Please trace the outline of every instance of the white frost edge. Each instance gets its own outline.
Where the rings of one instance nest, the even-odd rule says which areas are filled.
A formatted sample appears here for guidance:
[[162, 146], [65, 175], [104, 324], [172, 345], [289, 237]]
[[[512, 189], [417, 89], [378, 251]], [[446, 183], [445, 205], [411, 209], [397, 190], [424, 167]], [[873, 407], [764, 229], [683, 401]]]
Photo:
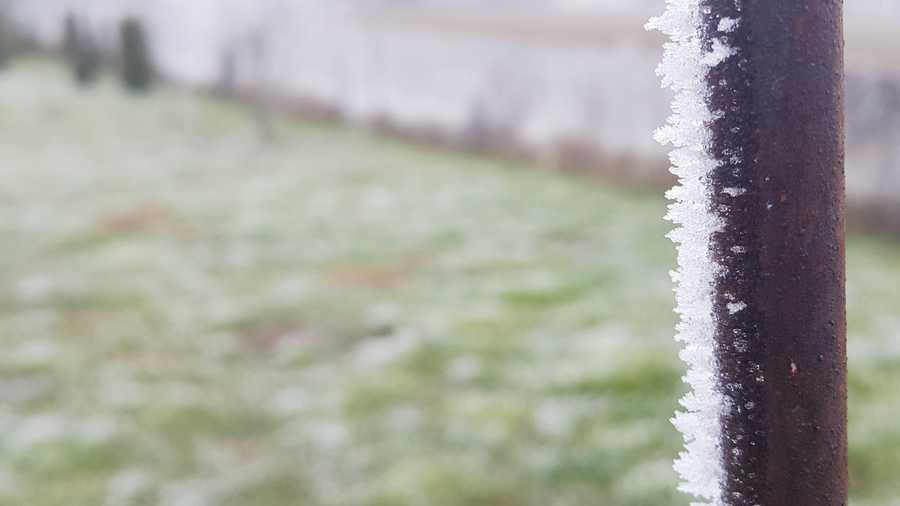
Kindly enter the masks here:
[[[676, 286], [676, 311], [680, 316], [675, 339], [684, 345], [679, 357], [689, 366], [684, 380], [692, 389], [679, 401], [684, 410], [676, 413], [671, 423], [683, 434], [685, 449], [674, 462], [674, 468], [683, 480], [678, 489], [703, 500], [693, 505], [723, 506], [724, 463], [721, 451], [722, 418], [727, 406], [725, 397], [717, 390], [717, 367], [713, 303], [715, 281], [724, 268], [711, 257], [710, 244], [712, 235], [723, 228], [723, 222], [712, 210], [712, 192], [709, 182], [710, 173], [720, 165], [709, 153], [710, 133], [708, 126], [716, 115], [707, 105], [708, 89], [706, 81], [709, 70], [734, 54], [734, 50], [718, 38], [713, 41], [711, 50], [705, 50], [702, 43], [700, 0], [667, 0], [667, 10], [662, 16], [651, 19], [645, 28], [660, 31], [671, 38], [665, 45], [665, 55], [656, 72], [662, 77], [662, 86], [674, 89], [673, 114], [655, 136], [660, 143], [673, 145], [671, 170], [680, 183], [666, 194], [672, 201], [666, 218], [677, 225], [668, 236], [678, 247], [678, 270], [671, 275]], [[732, 28], [737, 21], [728, 20], [722, 28]]]
[[717, 28], [719, 32], [728, 33], [732, 32], [736, 29], [739, 24], [739, 20], [732, 18], [724, 17], [720, 20]]

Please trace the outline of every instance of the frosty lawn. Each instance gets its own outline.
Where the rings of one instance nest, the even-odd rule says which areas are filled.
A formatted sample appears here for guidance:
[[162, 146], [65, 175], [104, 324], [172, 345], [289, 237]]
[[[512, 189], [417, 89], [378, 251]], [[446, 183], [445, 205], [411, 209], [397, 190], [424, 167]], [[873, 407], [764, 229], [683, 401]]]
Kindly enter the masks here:
[[[275, 145], [259, 145], [250, 114], [236, 106], [165, 90], [145, 100], [131, 99], [111, 84], [89, 93], [77, 92], [59, 68], [41, 63], [22, 63], [0, 76], [0, 238], [0, 504], [239, 506], [332, 505], [635, 506], [684, 505], [670, 463], [681, 442], [668, 420], [684, 387], [671, 331], [674, 320], [668, 270], [674, 266], [661, 194], [631, 192], [547, 173], [425, 150], [347, 130], [282, 120]], [[899, 297], [900, 246], [880, 240], [858, 237], [850, 247], [851, 403], [851, 480], [856, 505], [893, 505], [900, 496], [900, 432], [894, 418], [900, 407]]]

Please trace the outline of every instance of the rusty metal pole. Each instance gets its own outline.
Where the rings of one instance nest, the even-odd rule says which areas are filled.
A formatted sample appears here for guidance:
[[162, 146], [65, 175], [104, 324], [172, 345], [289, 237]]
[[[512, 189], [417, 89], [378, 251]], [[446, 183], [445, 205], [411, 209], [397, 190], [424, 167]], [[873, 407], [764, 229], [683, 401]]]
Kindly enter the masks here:
[[725, 225], [713, 238], [712, 255], [730, 274], [718, 280], [715, 292], [716, 337], [721, 389], [728, 400], [721, 443], [725, 472], [722, 501], [729, 506], [843, 506], [847, 504], [846, 347], [844, 229], [843, 55], [842, 0], [705, 0], [701, 15], [705, 39], [711, 46], [717, 39], [734, 49], [734, 56], [712, 69], [708, 77], [710, 109], [719, 112], [712, 126], [712, 156], [725, 162], [712, 175], [713, 203]]

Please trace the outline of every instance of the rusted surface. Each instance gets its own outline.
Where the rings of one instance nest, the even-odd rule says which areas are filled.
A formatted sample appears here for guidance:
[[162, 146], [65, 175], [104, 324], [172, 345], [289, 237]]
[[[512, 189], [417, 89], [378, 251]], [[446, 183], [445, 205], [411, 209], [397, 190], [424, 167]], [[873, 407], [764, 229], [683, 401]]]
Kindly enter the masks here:
[[[705, 19], [708, 41], [720, 39], [738, 51], [709, 75], [711, 109], [723, 112], [713, 124], [713, 155], [724, 162], [713, 178], [715, 211], [722, 216], [726, 228], [714, 237], [713, 254], [728, 273], [717, 282], [718, 354], [722, 390], [730, 401], [721, 444], [727, 473], [723, 503], [734, 506], [838, 506], [847, 504], [846, 379], [846, 347], [844, 234], [843, 49], [841, 0], [706, 0]], [[722, 17], [741, 20], [732, 32], [719, 32]]]

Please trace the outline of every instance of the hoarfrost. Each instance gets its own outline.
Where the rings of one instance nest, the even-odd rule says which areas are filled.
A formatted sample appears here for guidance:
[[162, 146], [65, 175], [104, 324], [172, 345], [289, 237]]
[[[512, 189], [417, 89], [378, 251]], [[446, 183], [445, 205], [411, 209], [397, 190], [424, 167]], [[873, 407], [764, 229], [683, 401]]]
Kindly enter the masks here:
[[734, 49], [730, 47], [720, 40], [717, 39], [712, 41], [712, 49], [704, 54], [701, 61], [702, 64], [708, 67], [712, 67], [724, 61], [735, 54]]
[[732, 18], [724, 17], [720, 20], [717, 28], [719, 32], [726, 33], [730, 33], [734, 31], [737, 27], [739, 23], [738, 19]]
[[732, 197], [737, 197], [746, 194], [747, 190], [744, 188], [734, 188], [728, 187], [730, 188], [724, 188], [723, 191], [726, 194]]
[[[708, 125], [716, 116], [709, 108], [707, 78], [709, 70], [734, 55], [736, 51], [720, 39], [713, 39], [707, 51], [701, 31], [701, 0], [667, 0], [667, 11], [661, 16], [650, 20], [646, 27], [667, 34], [671, 40], [665, 44], [665, 54], [657, 72], [662, 77], [662, 84], [675, 92], [672, 106], [673, 114], [655, 136], [658, 141], [675, 147], [670, 156], [673, 171], [680, 183], [666, 194], [672, 202], [666, 218], [677, 225], [668, 236], [678, 247], [678, 269], [672, 276], [676, 286], [676, 311], [680, 316], [676, 338], [683, 346], [680, 356], [689, 365], [684, 381], [693, 388], [680, 402], [683, 410], [675, 414], [672, 422], [683, 433], [685, 448], [673, 465], [683, 480], [680, 489], [707, 502], [697, 504], [722, 505], [724, 470], [720, 448], [721, 420], [726, 407], [725, 397], [717, 390], [717, 374], [714, 312], [714, 285], [723, 268], [711, 257], [710, 242], [713, 234], [723, 229], [723, 222], [713, 211], [709, 178], [720, 163], [709, 154], [710, 136]], [[738, 21], [722, 21], [723, 28], [733, 28]]]
[[747, 304], [743, 302], [736, 302], [727, 304], [727, 308], [730, 314], [735, 314], [747, 308]]

